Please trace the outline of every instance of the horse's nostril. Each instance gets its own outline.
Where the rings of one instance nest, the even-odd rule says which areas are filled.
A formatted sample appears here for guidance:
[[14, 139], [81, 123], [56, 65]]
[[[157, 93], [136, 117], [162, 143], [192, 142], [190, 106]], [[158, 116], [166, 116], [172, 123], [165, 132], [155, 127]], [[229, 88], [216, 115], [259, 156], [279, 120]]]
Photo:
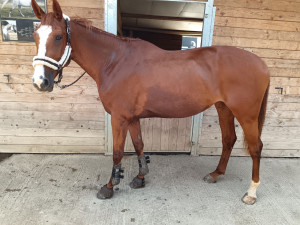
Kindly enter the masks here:
[[45, 78], [43, 81], [43, 85], [46, 90], [49, 86], [49, 82], [48, 79]]
[[37, 84], [35, 83], [33, 83], [33, 86], [37, 89], [39, 89]]

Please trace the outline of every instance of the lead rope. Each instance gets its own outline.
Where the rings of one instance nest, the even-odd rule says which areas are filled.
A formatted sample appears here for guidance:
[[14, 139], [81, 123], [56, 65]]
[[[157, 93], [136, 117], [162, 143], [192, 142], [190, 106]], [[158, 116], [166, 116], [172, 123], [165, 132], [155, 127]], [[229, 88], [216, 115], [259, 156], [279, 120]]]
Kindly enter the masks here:
[[61, 82], [63, 76], [62, 73], [62, 69], [59, 73], [59, 76], [58, 81], [54, 81], [54, 84], [61, 89], [61, 90], [71, 86], [78, 82], [86, 73], [86, 71], [78, 77], [75, 81], [70, 84], [66, 85], [62, 85], [58, 84]]

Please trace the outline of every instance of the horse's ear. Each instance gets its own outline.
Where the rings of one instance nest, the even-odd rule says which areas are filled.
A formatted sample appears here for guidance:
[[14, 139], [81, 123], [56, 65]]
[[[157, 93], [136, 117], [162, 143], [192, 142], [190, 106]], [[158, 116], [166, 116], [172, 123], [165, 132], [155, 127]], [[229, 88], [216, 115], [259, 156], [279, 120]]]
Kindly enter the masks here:
[[45, 14], [45, 13], [41, 8], [36, 2], [35, 0], [31, 0], [31, 3], [34, 13], [38, 19], [41, 19]]
[[55, 16], [58, 20], [61, 20], [63, 18], [63, 14], [60, 6], [58, 2], [56, 1], [58, 0], [53, 0], [53, 12]]

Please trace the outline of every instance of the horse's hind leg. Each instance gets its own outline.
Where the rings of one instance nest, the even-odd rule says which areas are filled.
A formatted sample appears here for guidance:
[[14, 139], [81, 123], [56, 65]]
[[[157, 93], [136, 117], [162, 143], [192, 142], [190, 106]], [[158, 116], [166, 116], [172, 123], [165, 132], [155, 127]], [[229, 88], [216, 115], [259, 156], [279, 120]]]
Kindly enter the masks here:
[[217, 110], [219, 118], [219, 121], [222, 133], [222, 146], [223, 144], [222, 153], [219, 163], [215, 171], [209, 174], [204, 177], [204, 181], [208, 182], [209, 183], [215, 183], [217, 180], [219, 175], [224, 175], [225, 173], [229, 158], [233, 147], [235, 142], [236, 142], [236, 136], [234, 124], [234, 117], [230, 109], [222, 102], [216, 102], [215, 106]]
[[25, 17], [23, 13], [21, 11], [21, 5], [18, 5], [18, 10], [22, 17]]
[[136, 188], [140, 188], [145, 186], [145, 183], [144, 176], [149, 173], [148, 165], [147, 165], [150, 161], [149, 162], [149, 157], [145, 157], [143, 150], [144, 145], [142, 140], [142, 136], [141, 132], [140, 123], [139, 119], [135, 119], [137, 120], [132, 121], [129, 126], [129, 130], [131, 137], [133, 145], [138, 156], [139, 170], [139, 174], [134, 178], [130, 184], [130, 187], [136, 189]]
[[260, 183], [259, 174], [259, 170], [261, 153], [263, 145], [261, 140], [259, 136], [258, 122], [256, 121], [251, 121], [247, 120], [244, 124], [241, 120], [240, 123], [243, 129], [248, 146], [249, 151], [253, 162], [252, 175], [252, 180], [249, 188], [247, 193], [243, 196], [242, 201], [247, 204], [254, 204], [256, 200], [257, 196], [256, 195], [256, 191]]

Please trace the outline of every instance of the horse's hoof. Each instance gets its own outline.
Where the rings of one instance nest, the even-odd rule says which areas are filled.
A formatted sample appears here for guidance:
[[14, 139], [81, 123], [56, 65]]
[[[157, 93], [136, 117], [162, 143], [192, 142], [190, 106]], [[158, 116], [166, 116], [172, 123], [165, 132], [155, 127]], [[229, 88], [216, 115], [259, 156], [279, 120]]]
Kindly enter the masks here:
[[207, 175], [202, 179], [207, 183], [216, 183], [217, 181], [209, 174]]
[[112, 197], [114, 193], [113, 188], [108, 188], [107, 185], [104, 185], [99, 191], [97, 194], [97, 198], [100, 199], [108, 199]]
[[250, 205], [252, 205], [256, 202], [256, 198], [252, 196], [249, 196], [247, 192], [243, 197], [242, 200], [245, 204]]
[[145, 187], [145, 179], [143, 178], [138, 178], [138, 176], [136, 176], [132, 181], [130, 184], [130, 187], [134, 189], [142, 188]]

